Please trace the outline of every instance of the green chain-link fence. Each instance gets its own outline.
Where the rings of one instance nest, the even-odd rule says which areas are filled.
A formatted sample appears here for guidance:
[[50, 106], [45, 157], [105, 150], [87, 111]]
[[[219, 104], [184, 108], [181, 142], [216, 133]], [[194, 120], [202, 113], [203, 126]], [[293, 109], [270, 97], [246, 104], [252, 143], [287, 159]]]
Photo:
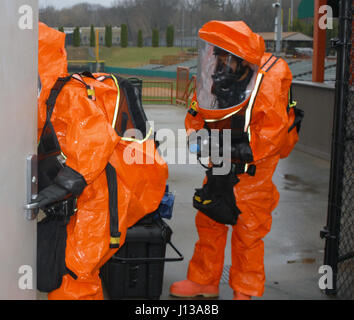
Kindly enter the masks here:
[[332, 267], [334, 276], [333, 287], [326, 290], [326, 294], [336, 294], [339, 299], [354, 299], [354, 169], [354, 91], [353, 64], [354, 54], [352, 43], [354, 33], [353, 16], [354, 0], [340, 0], [339, 5], [340, 9], [339, 16], [339, 37], [334, 43], [337, 49], [338, 54], [336, 84], [336, 97], [334, 117], [331, 168], [327, 225], [321, 235], [326, 238], [325, 257], [324, 263]]

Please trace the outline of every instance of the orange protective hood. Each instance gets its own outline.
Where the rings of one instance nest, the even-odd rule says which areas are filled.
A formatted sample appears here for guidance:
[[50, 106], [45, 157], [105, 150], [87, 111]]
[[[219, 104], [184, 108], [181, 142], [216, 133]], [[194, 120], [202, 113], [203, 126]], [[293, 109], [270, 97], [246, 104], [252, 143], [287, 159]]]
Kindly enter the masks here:
[[[199, 37], [208, 43], [223, 49], [243, 59], [256, 67], [260, 67], [262, 57], [265, 51], [265, 44], [263, 38], [254, 32], [242, 21], [217, 21], [213, 20], [206, 23], [199, 31]], [[220, 120], [240, 110], [248, 104], [250, 96], [243, 102], [233, 107], [225, 109], [217, 109], [211, 110], [200, 107], [198, 101], [196, 101], [196, 109], [200, 114], [203, 119], [214, 121]]]
[[[54, 83], [58, 77], [67, 76], [67, 56], [65, 48], [65, 34], [49, 27], [43, 23], [39, 22], [38, 28], [39, 26], [38, 37], [39, 40], [38, 45], [38, 71], [42, 82], [42, 86], [51, 87]], [[45, 83], [49, 81], [49, 83]]]
[[243, 21], [214, 21], [207, 22], [199, 31], [199, 37], [203, 40], [230, 52], [251, 63], [260, 66], [260, 62], [265, 50], [265, 46], [264, 39], [260, 36], [252, 31]]
[[64, 77], [68, 75], [67, 68], [67, 56], [65, 48], [65, 34], [49, 27], [43, 23], [39, 22], [38, 29], [38, 73], [41, 84], [41, 90], [38, 99], [38, 139], [39, 139], [46, 117], [46, 107], [45, 103], [49, 95], [51, 89], [55, 83], [58, 77]]

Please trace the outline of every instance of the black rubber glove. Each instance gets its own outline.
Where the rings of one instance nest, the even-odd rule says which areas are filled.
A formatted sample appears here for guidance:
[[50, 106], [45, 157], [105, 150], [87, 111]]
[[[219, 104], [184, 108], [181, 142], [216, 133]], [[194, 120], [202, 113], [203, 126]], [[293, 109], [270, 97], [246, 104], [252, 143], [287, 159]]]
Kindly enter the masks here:
[[[246, 133], [241, 133], [232, 131], [231, 136], [231, 159], [238, 160], [244, 163], [248, 163], [253, 161], [253, 154], [251, 148], [249, 144], [248, 134]], [[219, 139], [220, 152], [220, 155], [223, 155], [223, 148], [229, 148], [230, 146], [228, 145], [223, 146], [223, 132], [221, 129]]]
[[60, 170], [58, 174], [54, 180], [54, 184], [47, 187], [40, 192], [35, 202], [39, 202], [39, 206], [42, 210], [46, 206], [65, 199], [69, 195], [79, 196], [87, 184], [83, 176], [74, 170], [67, 166]]
[[55, 184], [67, 190], [71, 193], [76, 196], [79, 196], [87, 185], [87, 184], [83, 176], [79, 173], [67, 166], [60, 170], [60, 171], [54, 180]]
[[54, 184], [47, 187], [41, 191], [35, 201], [35, 202], [39, 202], [39, 207], [42, 209], [48, 205], [62, 200], [66, 198], [70, 193], [69, 191], [55, 184]]
[[253, 156], [252, 151], [248, 143], [244, 142], [233, 145], [232, 144], [231, 151], [231, 156], [233, 159], [237, 159], [241, 161], [242, 162], [248, 163], [253, 161]]

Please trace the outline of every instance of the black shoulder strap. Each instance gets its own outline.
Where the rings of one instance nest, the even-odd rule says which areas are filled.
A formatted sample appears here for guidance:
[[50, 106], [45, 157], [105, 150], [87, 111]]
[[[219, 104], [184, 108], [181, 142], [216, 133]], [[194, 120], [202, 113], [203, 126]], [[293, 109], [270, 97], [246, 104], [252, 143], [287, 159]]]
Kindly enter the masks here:
[[261, 67], [261, 68], [264, 72], [268, 72], [276, 63], [279, 59], [279, 57], [277, 57], [272, 54], [269, 58]]
[[262, 70], [267, 64], [274, 56], [273, 53], [269, 58], [261, 67]]
[[91, 89], [91, 87], [86, 84], [82, 79], [80, 75], [72, 74], [65, 77], [59, 77], [56, 81], [51, 90], [48, 98], [46, 102], [47, 109], [46, 112], [46, 121], [44, 125], [39, 143], [39, 149], [42, 153], [43, 145], [43, 139], [46, 135], [46, 140], [50, 141], [52, 145], [57, 147], [53, 148], [60, 152], [59, 144], [53, 127], [50, 120], [56, 103], [58, 97], [63, 88], [72, 78], [78, 80], [86, 86], [86, 89]]
[[118, 193], [117, 176], [115, 168], [109, 163], [108, 163], [105, 169], [108, 188], [109, 194], [109, 201], [110, 223], [110, 248], [119, 248], [120, 242], [120, 238], [121, 234], [119, 231], [118, 205], [117, 201], [118, 197]]
[[47, 110], [47, 116], [46, 123], [49, 122], [56, 103], [57, 98], [65, 85], [72, 77], [72, 75], [70, 75], [70, 76], [58, 78], [51, 90], [49, 97], [46, 102]]
[[[93, 90], [92, 86], [90, 86], [84, 81], [80, 75], [81, 74], [75, 74], [75, 73], [65, 77], [59, 77], [52, 88], [49, 96], [46, 102], [47, 110], [47, 114], [46, 123], [50, 122], [50, 119], [52, 115], [56, 101], [60, 93], [63, 88], [70, 80], [72, 78], [82, 83], [86, 88], [88, 90]], [[89, 72], [84, 72], [83, 75], [95, 79], [91, 73]], [[88, 97], [93, 100], [94, 100], [94, 94], [92, 97], [92, 94], [88, 91], [87, 91]]]
[[291, 105], [293, 101], [293, 95], [292, 88], [292, 84], [291, 84], [289, 89], [288, 98], [287, 112], [289, 113], [291, 106]]
[[41, 135], [38, 146], [38, 154], [40, 158], [44, 155], [49, 154], [60, 153], [61, 149], [54, 129], [50, 120], [56, 103], [57, 98], [65, 84], [71, 79], [71, 74], [70, 76], [58, 78], [51, 90], [48, 98], [46, 102], [47, 109], [46, 112], [46, 119]]
[[71, 79], [72, 75], [62, 78], [58, 78], [53, 87], [50, 91], [49, 98], [48, 98], [46, 103], [47, 107], [47, 116], [46, 123], [49, 122], [53, 112], [55, 104], [59, 95], [59, 94], [67, 82]]

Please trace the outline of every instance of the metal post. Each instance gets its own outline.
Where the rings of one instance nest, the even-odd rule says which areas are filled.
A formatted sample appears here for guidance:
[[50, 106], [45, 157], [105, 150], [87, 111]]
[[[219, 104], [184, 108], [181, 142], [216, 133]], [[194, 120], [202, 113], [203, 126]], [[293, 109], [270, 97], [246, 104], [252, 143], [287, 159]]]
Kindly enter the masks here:
[[293, 30], [293, 22], [294, 14], [293, 16], [294, 6], [294, 2], [295, 1], [291, 0], [291, 30]]
[[281, 27], [282, 19], [282, 0], [279, 0], [279, 2], [273, 4], [273, 7], [277, 9], [277, 14], [275, 20], [275, 24], [276, 42], [276, 53], [278, 56], [281, 52], [282, 31], [282, 25]]
[[99, 30], [96, 29], [96, 72], [99, 72], [100, 71], [99, 58]]
[[320, 7], [327, 4], [327, 0], [315, 0], [314, 13], [314, 26], [313, 49], [313, 63], [312, 82], [324, 82], [324, 69], [325, 61], [326, 39], [326, 29], [321, 29], [319, 22], [322, 16], [319, 11]]
[[182, 11], [182, 51], [184, 51], [184, 6], [183, 4]]

